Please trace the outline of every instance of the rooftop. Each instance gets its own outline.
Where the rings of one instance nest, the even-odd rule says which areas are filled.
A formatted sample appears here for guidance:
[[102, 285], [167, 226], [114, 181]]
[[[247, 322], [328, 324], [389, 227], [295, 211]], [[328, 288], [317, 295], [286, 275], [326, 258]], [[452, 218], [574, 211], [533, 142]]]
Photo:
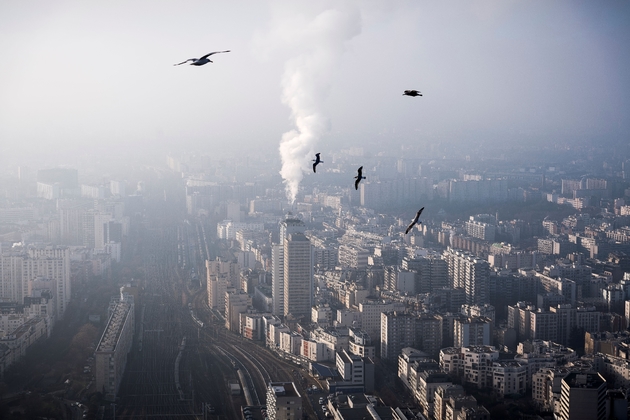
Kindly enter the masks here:
[[563, 382], [565, 382], [572, 388], [599, 388], [601, 385], [606, 383], [605, 379], [598, 373], [582, 373], [572, 372], [563, 378]]
[[114, 351], [127, 316], [132, 306], [129, 302], [123, 301], [119, 301], [116, 305], [95, 352], [110, 352]]
[[301, 397], [295, 386], [294, 382], [270, 382], [268, 387], [272, 388], [276, 396], [291, 397]]
[[467, 351], [470, 353], [492, 353], [499, 352], [492, 346], [484, 346], [474, 345], [472, 346], [464, 347], [463, 350]]

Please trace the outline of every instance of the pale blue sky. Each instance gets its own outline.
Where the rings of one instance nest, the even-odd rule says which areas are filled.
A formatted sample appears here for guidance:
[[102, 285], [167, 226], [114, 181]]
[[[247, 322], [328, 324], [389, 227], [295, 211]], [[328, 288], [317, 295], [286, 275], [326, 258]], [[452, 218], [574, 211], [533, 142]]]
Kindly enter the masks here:
[[[626, 139], [630, 128], [630, 3], [626, 1], [398, 1], [394, 7], [389, 1], [252, 1], [24, 1], [0, 1], [0, 151], [5, 157], [27, 153], [85, 153], [106, 148], [130, 155], [145, 150], [192, 150], [208, 153], [218, 149], [251, 147], [277, 149], [283, 133], [295, 127], [289, 107], [282, 102], [284, 69], [288, 61], [334, 44], [337, 36], [341, 47], [327, 62], [321, 63], [314, 87], [320, 94], [315, 105], [329, 125], [314, 145], [352, 145], [381, 138], [400, 143], [446, 140], [466, 146], [471, 140], [515, 142]], [[317, 26], [308, 33], [303, 29], [327, 8], [350, 14], [351, 31], [318, 32]], [[172, 64], [213, 51], [229, 49], [232, 53], [216, 55], [213, 64], [197, 67]], [[404, 89], [420, 89], [423, 98], [401, 97]]]

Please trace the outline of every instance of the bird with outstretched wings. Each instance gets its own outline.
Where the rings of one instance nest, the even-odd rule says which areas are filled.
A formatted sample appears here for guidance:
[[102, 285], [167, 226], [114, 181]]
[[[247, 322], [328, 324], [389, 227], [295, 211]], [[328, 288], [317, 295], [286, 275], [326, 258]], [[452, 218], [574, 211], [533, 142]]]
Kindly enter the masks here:
[[212, 62], [208, 57], [215, 54], [221, 53], [225, 53], [230, 52], [230, 50], [227, 50], [223, 51], [217, 51], [209, 53], [199, 58], [192, 58], [184, 61], [180, 63], [174, 64], [174, 66], [178, 66], [186, 63], [191, 62], [190, 65], [194, 65], [199, 66]]
[[424, 207], [423, 207], [416, 213], [415, 217], [411, 223], [407, 228], [405, 232], [405, 234], [408, 234], [411, 229], [418, 223], [422, 223], [423, 222], [419, 221], [419, 218], [421, 214], [424, 209]]
[[355, 184], [355, 189], [358, 190], [358, 188], [359, 184], [362, 179], [366, 179], [366, 177], [362, 176], [363, 165], [358, 169], [357, 174], [357, 176], [353, 177], [356, 179]]

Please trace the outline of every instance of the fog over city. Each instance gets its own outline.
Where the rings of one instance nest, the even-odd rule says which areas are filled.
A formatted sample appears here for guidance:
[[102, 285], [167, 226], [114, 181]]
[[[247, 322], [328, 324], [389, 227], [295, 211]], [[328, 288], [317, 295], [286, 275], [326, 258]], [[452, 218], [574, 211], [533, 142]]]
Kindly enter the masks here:
[[453, 1], [319, 0], [173, 1], [155, 0], [67, 1], [0, 1], [0, 288], [0, 419], [90, 419], [141, 418], [224, 420], [376, 420], [629, 419], [630, 391], [630, 2], [602, 0]]

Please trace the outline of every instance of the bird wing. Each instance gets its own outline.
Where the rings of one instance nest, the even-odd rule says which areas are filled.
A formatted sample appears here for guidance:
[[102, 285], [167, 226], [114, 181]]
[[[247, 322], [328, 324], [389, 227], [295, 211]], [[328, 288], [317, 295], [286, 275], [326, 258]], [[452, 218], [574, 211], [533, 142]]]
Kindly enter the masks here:
[[358, 170], [358, 177], [360, 178], [362, 175], [362, 170], [363, 166], [361, 166]]
[[176, 66], [184, 64], [190, 61], [197, 61], [197, 59], [196, 58], [192, 58], [187, 60], [186, 60], [180, 63], [174, 64], [174, 66]]
[[411, 223], [407, 228], [405, 232], [405, 235], [409, 233], [409, 232], [413, 227], [415, 225], [415, 221]]
[[355, 190], [358, 190], [358, 186], [360, 181], [361, 181], [361, 177], [357, 177], [356, 181], [355, 182]]
[[224, 51], [217, 51], [209, 53], [201, 57], [200, 59], [203, 59], [215, 54], [220, 53], [225, 53], [230, 52], [230, 50], [226, 50]]
[[316, 169], [317, 163], [318, 162], [313, 163], [313, 172], [316, 173]]

